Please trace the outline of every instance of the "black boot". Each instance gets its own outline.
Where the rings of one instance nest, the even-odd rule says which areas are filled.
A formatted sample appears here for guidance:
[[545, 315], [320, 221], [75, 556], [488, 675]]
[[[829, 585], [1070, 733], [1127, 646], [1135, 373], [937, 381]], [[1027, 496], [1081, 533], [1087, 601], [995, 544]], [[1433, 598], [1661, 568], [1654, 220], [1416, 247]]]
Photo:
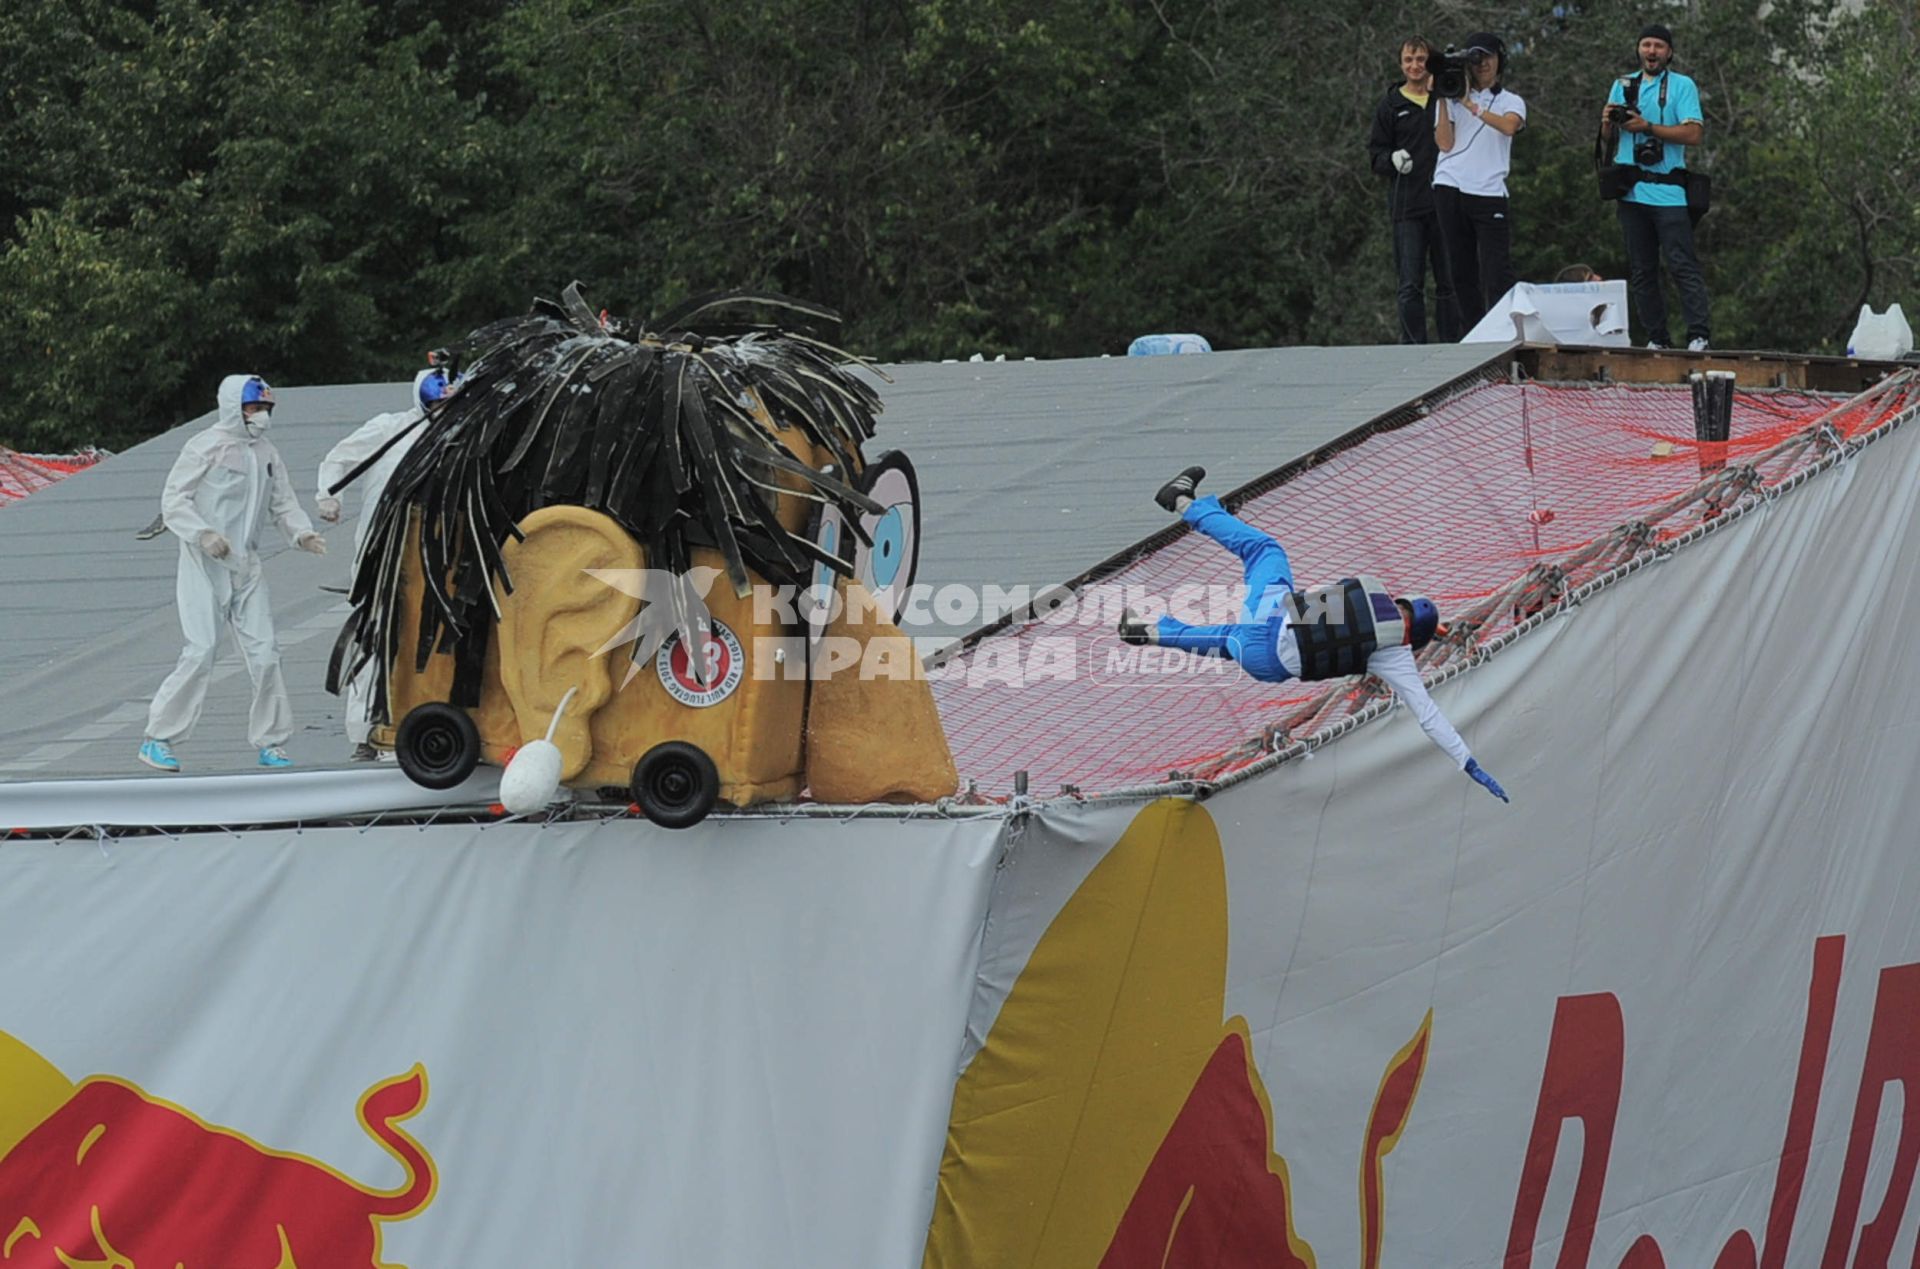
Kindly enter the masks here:
[[1197, 497], [1197, 485], [1206, 475], [1205, 468], [1192, 465], [1161, 487], [1154, 496], [1156, 503], [1170, 513], [1178, 513], [1176, 498], [1183, 496], [1191, 499]]
[[1146, 646], [1157, 642], [1157, 633], [1154, 627], [1150, 626], [1135, 615], [1131, 609], [1123, 609], [1123, 613], [1118, 625], [1118, 634], [1123, 643], [1135, 646]]

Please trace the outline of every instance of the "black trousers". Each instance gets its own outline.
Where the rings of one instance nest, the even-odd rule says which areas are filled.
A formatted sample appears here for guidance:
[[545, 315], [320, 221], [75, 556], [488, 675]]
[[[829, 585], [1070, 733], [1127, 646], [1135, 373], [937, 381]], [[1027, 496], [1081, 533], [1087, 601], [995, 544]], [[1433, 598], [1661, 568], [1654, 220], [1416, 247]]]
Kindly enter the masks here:
[[1669, 344], [1667, 304], [1659, 272], [1660, 257], [1664, 253], [1668, 269], [1679, 292], [1688, 340], [1710, 338], [1710, 309], [1707, 289], [1694, 245], [1692, 221], [1686, 208], [1642, 204], [1623, 200], [1616, 205], [1628, 257], [1630, 294], [1634, 313], [1649, 340], [1662, 346]]
[[1463, 333], [1478, 323], [1491, 304], [1499, 300], [1515, 284], [1511, 256], [1511, 224], [1508, 201], [1505, 196], [1483, 196], [1464, 194], [1454, 187], [1435, 184], [1432, 191], [1443, 246], [1452, 273]]
[[1398, 285], [1397, 300], [1401, 344], [1428, 343], [1424, 280], [1430, 264], [1434, 283], [1434, 303], [1440, 342], [1457, 342], [1465, 332], [1461, 327], [1451, 270], [1441, 243], [1436, 215], [1431, 211], [1392, 222], [1394, 254]]

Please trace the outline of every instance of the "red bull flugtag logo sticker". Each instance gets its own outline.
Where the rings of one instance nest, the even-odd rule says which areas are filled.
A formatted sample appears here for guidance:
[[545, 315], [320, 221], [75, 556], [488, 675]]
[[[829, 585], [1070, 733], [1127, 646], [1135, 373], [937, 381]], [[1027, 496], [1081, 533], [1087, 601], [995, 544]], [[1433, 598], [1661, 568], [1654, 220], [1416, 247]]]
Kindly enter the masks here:
[[431, 1156], [400, 1124], [423, 1110], [429, 1091], [424, 1067], [376, 1083], [360, 1097], [356, 1113], [363, 1129], [399, 1166], [404, 1177], [395, 1188], [375, 1190], [306, 1155], [278, 1151], [117, 1078], [97, 1075], [73, 1085], [30, 1049], [0, 1032], [0, 1074], [10, 1075], [8, 1094], [26, 1092], [30, 1105], [0, 1105], [0, 1120], [10, 1131], [0, 1141], [0, 1266], [39, 1269], [86, 1266], [102, 1269], [198, 1269], [229, 1265], [281, 1269], [324, 1266], [399, 1269], [381, 1256], [383, 1224], [423, 1212], [437, 1194], [437, 1170]]
[[743, 680], [746, 660], [740, 641], [731, 629], [717, 619], [712, 619], [704, 635], [704, 654], [700, 673], [696, 675], [688, 654], [687, 643], [676, 633], [661, 648], [655, 660], [657, 674], [664, 689], [680, 703], [695, 708], [711, 707], [731, 696]]

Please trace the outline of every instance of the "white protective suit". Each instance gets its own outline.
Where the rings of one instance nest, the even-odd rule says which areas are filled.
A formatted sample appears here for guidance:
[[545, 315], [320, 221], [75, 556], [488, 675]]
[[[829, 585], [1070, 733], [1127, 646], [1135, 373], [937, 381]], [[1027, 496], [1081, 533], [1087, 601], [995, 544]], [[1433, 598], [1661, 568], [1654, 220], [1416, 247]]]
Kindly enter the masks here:
[[[253, 685], [248, 738], [257, 749], [280, 745], [292, 734], [292, 720], [259, 552], [263, 529], [270, 520], [292, 545], [314, 529], [295, 494], [285, 462], [265, 435], [250, 436], [242, 417], [241, 393], [250, 376], [233, 374], [219, 384], [217, 422], [188, 442], [168, 475], [161, 501], [166, 528], [180, 539], [175, 601], [186, 642], [176, 667], [159, 688], [150, 708], [146, 735], [171, 743], [188, 737], [203, 709], [222, 625], [232, 626]], [[230, 553], [220, 560], [207, 555], [199, 540], [210, 531], [230, 543]]]
[[[436, 371], [422, 370], [414, 379], [409, 409], [374, 416], [334, 446], [319, 465], [318, 497], [324, 499], [357, 492], [362, 506], [355, 527], [354, 565], [355, 569], [382, 492], [400, 462], [425, 428], [413, 426], [426, 416], [418, 401], [421, 383]], [[370, 662], [346, 684], [345, 725], [349, 741], [356, 745], [368, 743], [371, 733], [370, 713], [376, 667]], [[385, 451], [377, 462], [338, 495], [330, 493], [331, 488], [403, 431], [408, 433]]]

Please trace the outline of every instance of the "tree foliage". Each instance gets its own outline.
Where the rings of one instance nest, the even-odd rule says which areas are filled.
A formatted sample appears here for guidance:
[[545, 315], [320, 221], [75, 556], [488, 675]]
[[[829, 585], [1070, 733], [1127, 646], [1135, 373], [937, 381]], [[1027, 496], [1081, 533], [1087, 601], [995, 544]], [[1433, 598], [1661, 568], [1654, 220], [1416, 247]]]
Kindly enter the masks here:
[[[859, 350], [882, 358], [1113, 353], [1148, 329], [1199, 329], [1221, 347], [1386, 341], [1395, 329], [1386, 211], [1363, 149], [1372, 106], [1394, 82], [1399, 38], [1417, 32], [1443, 44], [1484, 27], [1509, 40], [1508, 82], [1530, 105], [1514, 154], [1515, 257], [1521, 276], [1546, 277], [1576, 259], [1624, 276], [1619, 228], [1594, 193], [1590, 145], [1610, 77], [1629, 72], [1640, 13], [1543, 0], [1292, 6], [1253, 0], [1100, 0], [1065, 6], [1022, 0], [500, 0], [456, 5], [440, 0], [11, 0], [0, 14], [0, 441], [35, 448], [128, 443], [206, 408], [219, 375], [244, 368], [286, 383], [402, 378], [425, 348], [582, 278], [597, 302], [643, 315], [718, 286], [773, 288], [839, 307]], [[1920, 244], [1914, 11], [1895, 0], [1697, 0], [1653, 6], [1675, 30], [1679, 66], [1702, 84], [1717, 208], [1700, 228], [1719, 345], [1836, 350], [1861, 303], [1911, 299]]]

